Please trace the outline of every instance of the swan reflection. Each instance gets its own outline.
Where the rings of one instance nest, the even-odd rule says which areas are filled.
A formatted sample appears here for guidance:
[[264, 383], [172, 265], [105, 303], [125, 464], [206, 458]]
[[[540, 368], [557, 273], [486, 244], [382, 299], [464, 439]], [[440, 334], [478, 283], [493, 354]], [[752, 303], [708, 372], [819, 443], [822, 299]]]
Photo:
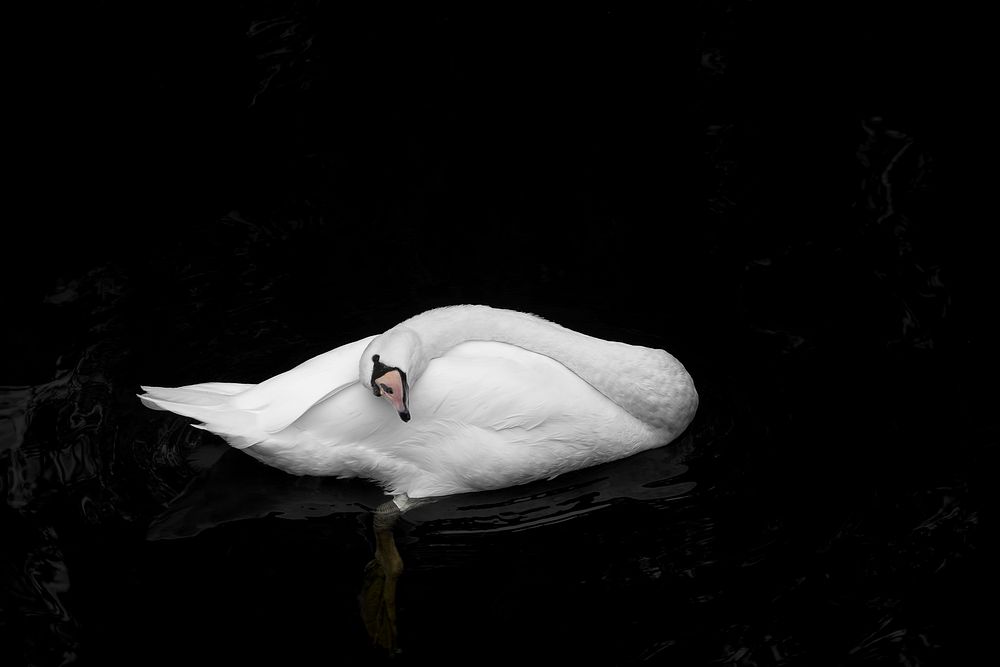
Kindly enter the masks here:
[[399, 509], [375, 513], [373, 517], [373, 528], [375, 540], [374, 558], [365, 566], [363, 586], [360, 597], [361, 616], [367, 632], [373, 643], [392, 654], [398, 649], [396, 603], [397, 582], [403, 570], [403, 562], [396, 545], [394, 535], [394, 528], [400, 515]]

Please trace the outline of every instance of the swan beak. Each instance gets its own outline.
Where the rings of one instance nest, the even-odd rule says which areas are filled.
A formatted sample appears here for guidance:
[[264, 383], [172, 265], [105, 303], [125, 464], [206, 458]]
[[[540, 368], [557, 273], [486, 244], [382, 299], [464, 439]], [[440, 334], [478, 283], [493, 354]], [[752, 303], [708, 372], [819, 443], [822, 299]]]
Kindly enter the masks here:
[[408, 386], [404, 374], [397, 369], [393, 369], [374, 379], [373, 383], [380, 391], [380, 396], [386, 399], [398, 413], [403, 422], [407, 422], [411, 419], [408, 407]]

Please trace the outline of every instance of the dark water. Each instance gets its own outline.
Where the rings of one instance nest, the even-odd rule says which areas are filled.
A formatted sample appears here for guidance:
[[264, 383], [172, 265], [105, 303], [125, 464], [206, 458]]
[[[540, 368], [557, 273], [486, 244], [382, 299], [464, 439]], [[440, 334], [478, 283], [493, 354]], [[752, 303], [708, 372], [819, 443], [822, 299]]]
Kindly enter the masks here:
[[374, 545], [370, 511], [385, 498], [367, 482], [292, 477], [262, 466], [174, 416], [142, 409], [135, 397], [139, 384], [176, 385], [212, 380], [257, 382], [329, 348], [380, 331], [425, 308], [452, 303], [485, 303], [535, 312], [589, 334], [667, 348], [691, 369], [703, 398], [699, 415], [684, 437], [663, 449], [527, 487], [445, 499], [407, 514], [394, 530], [405, 569], [398, 590], [399, 661], [474, 664], [518, 660], [689, 665], [967, 665], [990, 646], [991, 618], [976, 607], [996, 600], [991, 477], [996, 467], [995, 389], [983, 388], [997, 362], [988, 321], [989, 249], [962, 188], [977, 181], [969, 160], [977, 117], [963, 81], [976, 56], [952, 40], [952, 20], [900, 6], [778, 11], [747, 2], [708, 3], [667, 16], [605, 8], [554, 14], [347, 11], [312, 2], [217, 5], [90, 3], [39, 20], [29, 87], [30, 145], [21, 176], [33, 215], [14, 225], [4, 247], [4, 350], [0, 396], [0, 574], [4, 665], [362, 664], [387, 658], [367, 637], [357, 601]]

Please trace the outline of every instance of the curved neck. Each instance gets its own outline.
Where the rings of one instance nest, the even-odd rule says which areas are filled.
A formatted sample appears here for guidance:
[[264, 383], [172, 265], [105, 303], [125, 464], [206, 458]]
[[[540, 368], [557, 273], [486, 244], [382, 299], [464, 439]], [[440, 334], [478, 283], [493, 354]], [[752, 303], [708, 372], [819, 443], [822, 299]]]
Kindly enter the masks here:
[[397, 328], [407, 328], [417, 333], [423, 347], [424, 364], [466, 341], [495, 341], [517, 346], [546, 356], [560, 363], [639, 420], [656, 427], [661, 426], [671, 418], [664, 411], [671, 398], [668, 386], [672, 369], [668, 367], [671, 361], [685, 375], [683, 367], [664, 351], [604, 340], [576, 332], [533, 315], [483, 306], [453, 306], [431, 310], [402, 322]]

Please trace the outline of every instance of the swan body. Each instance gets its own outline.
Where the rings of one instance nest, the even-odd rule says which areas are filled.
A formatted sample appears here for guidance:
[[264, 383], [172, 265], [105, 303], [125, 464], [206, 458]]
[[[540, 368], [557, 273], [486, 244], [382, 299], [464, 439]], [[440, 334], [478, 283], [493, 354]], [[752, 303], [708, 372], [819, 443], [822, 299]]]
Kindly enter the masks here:
[[[384, 333], [346, 344], [259, 384], [207, 383], [176, 388], [145, 387], [140, 398], [148, 407], [170, 411], [199, 420], [202, 427], [263, 462], [293, 474], [368, 478], [381, 484], [390, 495], [422, 498], [501, 488], [547, 478], [666, 444], [682, 433], [693, 417], [699, 400], [692, 379], [681, 364], [665, 351], [596, 339], [528, 314], [479, 306], [455, 306], [426, 311]], [[400, 381], [392, 387], [375, 379], [386, 369]]]

